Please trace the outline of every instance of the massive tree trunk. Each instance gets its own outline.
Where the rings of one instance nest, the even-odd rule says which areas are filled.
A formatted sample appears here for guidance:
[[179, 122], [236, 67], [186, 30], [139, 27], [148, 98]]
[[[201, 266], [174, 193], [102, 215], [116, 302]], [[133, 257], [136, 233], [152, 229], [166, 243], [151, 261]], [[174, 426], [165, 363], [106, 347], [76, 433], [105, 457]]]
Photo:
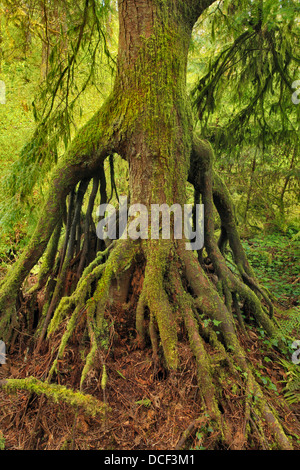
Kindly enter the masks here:
[[[205, 415], [218, 432], [218, 441], [231, 441], [218, 404], [222, 393], [209, 351], [217, 350], [220, 374], [231, 374], [239, 382], [245, 402], [244, 435], [240, 445], [244, 446], [251, 431], [249, 424], [252, 413], [261, 416], [264, 423], [261, 430], [269, 428], [279, 448], [288, 449], [292, 447], [275, 412], [270, 406], [257, 382], [240, 342], [240, 337], [247, 333], [241, 311], [246, 305], [257, 322], [271, 337], [277, 333], [272, 317], [272, 305], [267, 292], [259, 286], [249, 265], [238, 236], [230, 196], [221, 179], [213, 170], [213, 153], [210, 145], [194, 135], [191, 108], [186, 91], [187, 56], [193, 27], [200, 14], [212, 1], [180, 0], [119, 0], [119, 23], [120, 27], [118, 65], [114, 88], [106, 103], [77, 136], [54, 172], [53, 179], [45, 209], [29, 245], [0, 286], [1, 333], [8, 342], [14, 339], [18, 318], [16, 301], [24, 280], [46, 250], [37, 286], [30, 291], [32, 296], [40, 287], [45, 289], [47, 299], [36, 331], [36, 349], [41, 348], [46, 335], [50, 336], [59, 326], [62, 318], [70, 318], [48, 378], [55, 374], [57, 362], [62, 355], [80, 312], [85, 311], [92, 348], [82, 373], [81, 386], [92, 363], [98, 346], [97, 338], [103, 334], [103, 321], [108, 302], [117, 281], [125, 302], [128, 294], [128, 279], [134, 272], [138, 264], [143, 266], [144, 280], [136, 307], [136, 328], [139, 347], [152, 346], [155, 365], [161, 360], [168, 371], [179, 367], [178, 342], [178, 328], [183, 326], [196, 362], [199, 388]], [[172, 232], [170, 239], [117, 240], [103, 252], [97, 253], [91, 245], [80, 248], [78, 232], [84, 197], [93, 178], [93, 187], [90, 192], [84, 232], [85, 242], [92, 239], [93, 225], [91, 215], [99, 183], [105, 200], [103, 160], [114, 153], [121, 155], [129, 164], [130, 204], [144, 204], [151, 211], [151, 204], [185, 205], [186, 201], [186, 184], [188, 180], [195, 186], [195, 202], [201, 197], [205, 208], [205, 235], [206, 263], [211, 262], [214, 272], [213, 281], [206, 276], [204, 258], [186, 249], [185, 240], [176, 239]], [[224, 240], [228, 240], [239, 275], [228, 268], [223, 255]], [[216, 243], [214, 231], [214, 208], [220, 214], [223, 239]], [[67, 271], [78, 262], [71, 289], [67, 284]], [[64, 244], [58, 251], [62, 220], [66, 224]], [[86, 254], [94, 252], [92, 263]]]

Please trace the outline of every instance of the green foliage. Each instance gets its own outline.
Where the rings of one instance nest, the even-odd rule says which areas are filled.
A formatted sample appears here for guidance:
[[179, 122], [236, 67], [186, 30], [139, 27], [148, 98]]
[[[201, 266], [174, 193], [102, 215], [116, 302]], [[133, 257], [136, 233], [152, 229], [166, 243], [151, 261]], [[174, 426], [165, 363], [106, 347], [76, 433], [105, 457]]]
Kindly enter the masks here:
[[[38, 7], [35, 1], [1, 0], [0, 5], [0, 79], [6, 83], [6, 105], [0, 105], [0, 163], [1, 167], [0, 186], [0, 268], [12, 262], [16, 253], [25, 246], [34, 229], [38, 213], [37, 209], [43, 202], [43, 198], [48, 186], [48, 173], [60, 158], [78, 128], [88, 121], [104, 100], [111, 89], [117, 33], [115, 11], [115, 1], [96, 2], [92, 0], [81, 0], [77, 3], [61, 1], [40, 3]], [[48, 48], [48, 57], [44, 57], [45, 43]], [[47, 74], [43, 69], [45, 59], [47, 63]]]
[[283, 318], [280, 322], [281, 330], [284, 337], [289, 337], [300, 338], [300, 308], [299, 306], [284, 311]]
[[[9, 200], [9, 193], [7, 189], [8, 177], [12, 164], [17, 161], [21, 147], [23, 146], [25, 141], [30, 139], [34, 131], [35, 125], [33, 117], [30, 112], [31, 100], [36, 84], [35, 69], [30, 62], [26, 67], [24, 62], [17, 61], [10, 63], [7, 60], [2, 66], [0, 73], [0, 79], [6, 83], [6, 105], [0, 105], [0, 164], [1, 168], [0, 181], [1, 190], [0, 193], [0, 265], [11, 261], [14, 257], [13, 252], [15, 253], [26, 244], [26, 234], [32, 230], [36, 220], [34, 210], [31, 211], [31, 217], [29, 217], [30, 212], [29, 205], [20, 205], [17, 198]], [[37, 193], [35, 192], [28, 197], [28, 204], [33, 205], [37, 200]], [[26, 170], [25, 168], [19, 175], [22, 178]]]
[[259, 147], [244, 147], [237, 159], [224, 153], [218, 159], [216, 163], [218, 170], [223, 173], [223, 177], [232, 195], [235, 205], [237, 218], [243, 234], [256, 233], [262, 230], [270, 235], [275, 232], [292, 237], [297, 237], [297, 233], [300, 229], [299, 220], [299, 177], [297, 169], [297, 150], [286, 144], [275, 148], [271, 147], [263, 152]]
[[285, 384], [284, 391], [284, 395], [287, 401], [291, 404], [300, 403], [300, 380], [299, 365], [294, 364], [286, 360], [281, 359], [280, 362], [284, 367], [286, 371], [286, 378], [284, 382]]
[[139, 400], [135, 402], [138, 405], [145, 406], [143, 407], [149, 408], [152, 404], [151, 400], [147, 398], [146, 398]]
[[[84, 124], [104, 100], [110, 89], [115, 50], [115, 37], [113, 9], [114, 2], [97, 2], [93, 0], [81, 0], [75, 5], [71, 2], [47, 2], [38, 8], [34, 7], [34, 1], [24, 2], [6, 0], [0, 2], [0, 10], [3, 14], [0, 25], [2, 35], [1, 50], [0, 79], [5, 81], [7, 88], [7, 104], [0, 107], [0, 126], [5, 130], [0, 137], [0, 160], [5, 160], [1, 186], [5, 199], [0, 196], [0, 224], [9, 233], [16, 221], [24, 218], [25, 207], [28, 216], [32, 207], [47, 186], [47, 174], [55, 165], [73, 137], [78, 127]], [[19, 33], [20, 24], [26, 30], [23, 35]], [[46, 74], [43, 73], [43, 60], [46, 60]], [[47, 44], [47, 58], [42, 57]], [[17, 55], [26, 48], [26, 54]], [[24, 202], [29, 204], [27, 209]]]
[[268, 235], [259, 235], [249, 240], [244, 240], [243, 243], [248, 259], [253, 267], [258, 278], [264, 286], [271, 290], [276, 299], [280, 301], [285, 305], [289, 302], [299, 302], [300, 295], [299, 272], [298, 268], [300, 260], [300, 246], [298, 241], [278, 233]]
[[[209, 48], [203, 49], [203, 62], [206, 62], [206, 67], [193, 91], [196, 106], [199, 117], [202, 134], [216, 143], [217, 151], [235, 152], [238, 154], [245, 143], [263, 147], [272, 146], [277, 143], [287, 142], [296, 146], [299, 132], [299, 106], [294, 105], [291, 98], [293, 91], [292, 84], [298, 77], [300, 59], [299, 40], [299, 3], [295, 1], [282, 2], [281, 0], [243, 0], [237, 4], [227, 1], [217, 4], [214, 11], [203, 17], [198, 29], [208, 31], [206, 40]], [[201, 46], [204, 38], [199, 38]]]
[[5, 448], [5, 439], [1, 430], [0, 431], [0, 450], [4, 450]]
[[279, 395], [278, 391], [276, 386], [268, 376], [264, 375], [258, 370], [256, 368], [255, 373], [256, 376], [265, 388], [271, 390], [269, 391], [273, 391], [276, 395]]
[[237, 216], [244, 234], [264, 229], [271, 233], [279, 231], [287, 235], [291, 224], [299, 218], [297, 207], [299, 200], [299, 172], [296, 167], [299, 157], [299, 128], [300, 106], [292, 103], [293, 82], [299, 79], [300, 50], [298, 41], [300, 30], [299, 2], [292, 0], [284, 2], [280, 0], [243, 0], [237, 3], [227, 0], [223, 2], [216, 2], [200, 19], [194, 31], [192, 46], [190, 52], [188, 73], [189, 87], [192, 91], [195, 115], [199, 132], [213, 143], [216, 157], [216, 165], [230, 189], [237, 209]]
[[198, 439], [198, 443], [190, 450], [206, 450], [206, 447], [202, 445], [203, 441], [214, 431], [210, 424], [206, 424], [206, 425], [201, 426], [199, 430], [196, 433], [196, 438]]

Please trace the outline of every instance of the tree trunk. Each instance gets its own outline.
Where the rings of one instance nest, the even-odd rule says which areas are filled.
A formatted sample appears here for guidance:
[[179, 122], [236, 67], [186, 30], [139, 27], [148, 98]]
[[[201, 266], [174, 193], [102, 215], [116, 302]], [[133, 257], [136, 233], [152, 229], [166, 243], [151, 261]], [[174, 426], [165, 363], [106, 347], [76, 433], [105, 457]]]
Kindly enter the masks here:
[[188, 50], [191, 37], [192, 25], [184, 16], [180, 6], [182, 2], [173, 2], [172, 8], [166, 6], [166, 2], [139, 1], [135, 2], [120, 2], [120, 26], [118, 70], [115, 86], [115, 95], [121, 97], [121, 109], [125, 111], [121, 128], [123, 133], [118, 151], [129, 162], [130, 180], [130, 199], [132, 204], [139, 203], [149, 206], [154, 203], [181, 204], [186, 203], [185, 186], [187, 178], [192, 141], [192, 125], [190, 105], [186, 95], [186, 71]]

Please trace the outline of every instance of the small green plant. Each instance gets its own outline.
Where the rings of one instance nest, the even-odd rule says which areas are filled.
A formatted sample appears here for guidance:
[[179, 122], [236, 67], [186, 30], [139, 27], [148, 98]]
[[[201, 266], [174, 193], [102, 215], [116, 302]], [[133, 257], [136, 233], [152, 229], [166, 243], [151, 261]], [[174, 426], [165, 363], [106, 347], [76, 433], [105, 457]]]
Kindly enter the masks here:
[[203, 442], [205, 439], [205, 437], [213, 432], [213, 428], [208, 424], [207, 425], [201, 426], [201, 427], [196, 433], [196, 437], [198, 440], [198, 442], [195, 447], [194, 447], [190, 450], [206, 450], [206, 448], [203, 444]]
[[300, 338], [300, 307], [298, 306], [299, 307], [292, 308], [284, 312], [285, 319], [280, 322], [281, 329], [284, 335], [287, 336], [293, 336], [296, 338]]
[[284, 381], [282, 381], [285, 385], [284, 390], [284, 396], [288, 403], [293, 404], [300, 403], [300, 380], [299, 365], [295, 364], [284, 359], [281, 359], [280, 362], [284, 367], [286, 371], [286, 377]]
[[0, 431], [0, 450], [4, 450], [5, 448], [5, 439], [1, 430]]
[[[200, 443], [201, 442], [202, 442], [204, 436], [203, 433], [199, 432], [196, 433], [196, 437]], [[198, 444], [192, 449], [195, 450], [206, 450], [205, 446], [203, 446]]]
[[262, 374], [259, 371], [255, 370], [255, 374], [267, 389], [268, 389], [275, 392], [276, 395], [279, 395], [276, 385], [273, 383], [269, 377]]
[[291, 302], [296, 306], [300, 297], [299, 268], [298, 270], [300, 254], [299, 245], [299, 240], [280, 233], [274, 233], [270, 235], [258, 235], [248, 240], [243, 240], [243, 245], [250, 263], [254, 269], [258, 278], [265, 287], [272, 291], [273, 296], [281, 303], [288, 306]]
[[141, 405], [147, 408], [149, 408], [150, 407], [152, 403], [150, 399], [146, 398], [135, 402], [136, 404]]

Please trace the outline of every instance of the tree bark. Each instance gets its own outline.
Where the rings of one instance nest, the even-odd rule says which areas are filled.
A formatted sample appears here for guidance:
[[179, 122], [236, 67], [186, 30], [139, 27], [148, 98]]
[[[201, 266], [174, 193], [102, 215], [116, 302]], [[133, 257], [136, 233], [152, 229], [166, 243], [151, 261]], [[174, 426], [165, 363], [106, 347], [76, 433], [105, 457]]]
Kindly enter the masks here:
[[192, 139], [192, 122], [190, 105], [186, 95], [186, 75], [187, 57], [193, 24], [193, 19], [183, 14], [183, 5], [182, 1], [163, 2], [147, 0], [119, 2], [119, 21], [120, 25], [118, 67], [114, 91], [115, 95], [121, 97], [122, 121], [122, 135], [117, 151], [129, 162], [130, 186], [130, 199], [132, 204], [139, 203], [149, 206], [154, 203], [182, 204], [186, 201], [185, 190]]

